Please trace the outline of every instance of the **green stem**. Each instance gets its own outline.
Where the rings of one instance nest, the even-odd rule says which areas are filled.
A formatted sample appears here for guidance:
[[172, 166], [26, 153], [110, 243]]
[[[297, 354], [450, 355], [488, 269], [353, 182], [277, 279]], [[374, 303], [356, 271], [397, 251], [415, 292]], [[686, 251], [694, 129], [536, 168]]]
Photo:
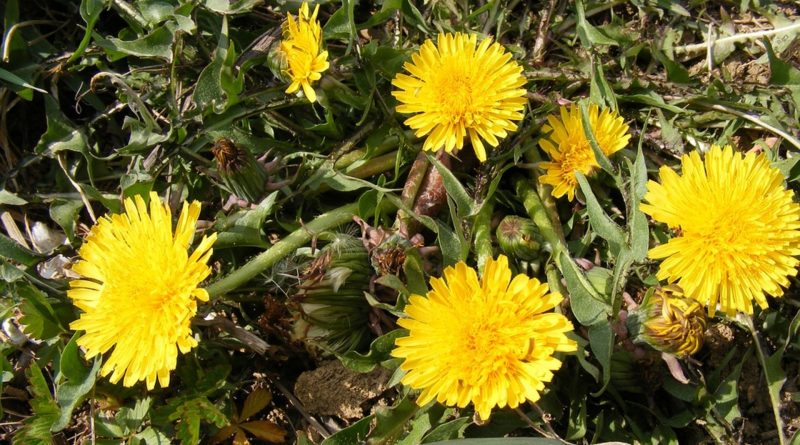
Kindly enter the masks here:
[[[350, 171], [342, 171], [342, 173], [354, 178], [363, 179], [391, 170], [396, 165], [397, 151], [394, 151], [371, 159]], [[315, 190], [310, 192], [310, 196], [315, 196], [330, 190], [330, 187], [326, 184], [322, 184]]]
[[[360, 148], [341, 155], [343, 156], [337, 158], [334, 167], [337, 170], [343, 170], [345, 169], [355, 162], [363, 159], [367, 155], [369, 150], [366, 148]], [[398, 147], [400, 139], [396, 136], [389, 136], [378, 146], [370, 153], [374, 156], [382, 155]]]
[[477, 266], [479, 271], [482, 272], [485, 264], [489, 258], [493, 258], [494, 254], [491, 238], [491, 221], [494, 208], [494, 199], [490, 198], [485, 201], [481, 210], [476, 216], [474, 223], [474, 247], [477, 257]]
[[396, 165], [397, 153], [398, 152], [394, 151], [374, 158], [355, 168], [351, 171], [347, 173], [350, 176], [362, 179], [370, 177], [389, 170]]
[[144, 17], [139, 13], [139, 11], [127, 2], [123, 0], [112, 0], [111, 6], [118, 11], [123, 18], [128, 19], [132, 21], [142, 29], [147, 29], [148, 23]]
[[[580, 268], [570, 256], [563, 233], [560, 229], [560, 223], [554, 225], [553, 221], [558, 221], [557, 216], [550, 217], [551, 212], [547, 207], [536, 190], [529, 185], [529, 180], [519, 176], [514, 179], [515, 188], [517, 196], [521, 198], [524, 206], [529, 215], [539, 229], [541, 234], [552, 247], [552, 257], [555, 265], [562, 274], [570, 273], [590, 297], [605, 305], [605, 300], [596, 291]], [[565, 273], [565, 267], [570, 268]]]
[[528, 214], [539, 229], [541, 234], [552, 247], [554, 258], [558, 259], [561, 253], [569, 252], [566, 247], [566, 242], [561, 231], [556, 229], [551, 219], [547, 208], [536, 190], [529, 185], [529, 180], [521, 176], [517, 176], [514, 180], [516, 195], [521, 198], [524, 206]]
[[351, 221], [358, 208], [358, 203], [351, 203], [320, 215], [312, 221], [304, 225], [287, 236], [267, 250], [263, 252], [235, 271], [207, 287], [208, 292], [211, 298], [217, 298], [240, 287], [262, 272], [307, 243], [316, 235], [321, 232]]
[[355, 145], [362, 141], [377, 125], [376, 121], [371, 121], [364, 124], [356, 133], [346, 140], [328, 156], [332, 159], [337, 159], [354, 149]]
[[[550, 221], [554, 221], [553, 227], [558, 238], [563, 241], [565, 238], [558, 214], [555, 201], [552, 195], [552, 186], [540, 182], [538, 171], [539, 170], [535, 169], [531, 171], [531, 181], [537, 185], [536, 189], [545, 209]], [[536, 164], [542, 161], [541, 155], [538, 149], [533, 149], [526, 152], [526, 160], [532, 164]]]
[[[562, 276], [553, 262], [548, 262], [545, 266], [545, 275], [551, 292], [557, 292], [563, 295], [568, 295], [567, 289], [564, 286], [562, 282]], [[561, 312], [560, 306], [556, 306], [556, 312]]]

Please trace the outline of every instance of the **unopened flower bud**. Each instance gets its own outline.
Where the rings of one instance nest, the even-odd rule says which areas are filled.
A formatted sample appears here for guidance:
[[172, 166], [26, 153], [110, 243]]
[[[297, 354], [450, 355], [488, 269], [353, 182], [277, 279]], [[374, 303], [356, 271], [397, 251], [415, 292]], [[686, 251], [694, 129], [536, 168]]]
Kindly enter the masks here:
[[627, 322], [629, 332], [634, 336], [634, 341], [647, 344], [657, 350], [679, 356], [686, 356], [694, 354], [702, 348], [703, 336], [707, 323], [706, 313], [697, 301], [684, 297], [680, 288], [676, 286], [667, 286], [649, 290], [640, 306], [630, 314]]
[[298, 321], [295, 331], [298, 337], [325, 350], [343, 353], [365, 347], [369, 340], [369, 320], [370, 306], [363, 294], [369, 290], [370, 280], [373, 274], [368, 253], [361, 240], [346, 234], [337, 234], [331, 243], [322, 248], [300, 277], [301, 283], [295, 299], [300, 303], [301, 317]]
[[238, 146], [228, 139], [222, 138], [217, 140], [212, 148], [212, 152], [215, 158], [219, 175], [225, 185], [239, 198], [252, 203], [259, 201], [265, 193], [268, 181], [268, 175], [264, 167], [254, 157], [250, 151]]
[[497, 228], [496, 233], [499, 245], [503, 252], [510, 256], [526, 261], [534, 261], [538, 260], [544, 243], [543, 239], [537, 227], [531, 219], [515, 216], [506, 216], [500, 223]]

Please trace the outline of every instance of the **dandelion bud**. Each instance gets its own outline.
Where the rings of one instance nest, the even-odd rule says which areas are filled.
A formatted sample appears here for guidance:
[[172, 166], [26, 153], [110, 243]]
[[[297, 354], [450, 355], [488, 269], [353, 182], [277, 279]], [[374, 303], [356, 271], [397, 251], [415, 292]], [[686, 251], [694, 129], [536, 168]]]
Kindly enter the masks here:
[[630, 314], [628, 321], [628, 329], [634, 337], [634, 341], [641, 343], [646, 343], [657, 350], [679, 356], [688, 356], [697, 352], [702, 348], [703, 336], [707, 322], [706, 314], [702, 307], [697, 301], [685, 298], [678, 286], [668, 286], [663, 288], [650, 289], [647, 294], [641, 306]]
[[334, 240], [323, 248], [301, 276], [300, 292], [295, 297], [299, 302], [302, 315], [296, 326], [296, 335], [325, 350], [341, 353], [360, 349], [369, 343], [369, 320], [370, 306], [363, 293], [368, 291], [372, 270], [368, 253], [360, 239], [346, 234], [337, 234]]
[[526, 261], [534, 261], [538, 259], [544, 243], [543, 239], [537, 227], [531, 219], [514, 216], [506, 216], [497, 227], [496, 234], [499, 245], [503, 252], [510, 256]]
[[279, 45], [274, 45], [269, 51], [266, 62], [267, 66], [273, 75], [281, 82], [291, 82], [291, 78], [288, 74], [289, 67], [286, 55], [280, 48]]
[[247, 150], [235, 144], [229, 139], [222, 138], [217, 140], [211, 150], [217, 163], [218, 172], [223, 182], [230, 191], [239, 198], [252, 203], [260, 200], [265, 193], [268, 181], [268, 175], [264, 167], [258, 163], [252, 154]]

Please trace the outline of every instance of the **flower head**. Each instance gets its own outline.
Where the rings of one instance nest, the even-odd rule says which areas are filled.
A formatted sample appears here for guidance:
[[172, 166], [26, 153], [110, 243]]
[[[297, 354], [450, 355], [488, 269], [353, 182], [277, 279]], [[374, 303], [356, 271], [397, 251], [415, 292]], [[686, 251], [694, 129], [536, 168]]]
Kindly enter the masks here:
[[316, 94], [310, 83], [321, 79], [321, 74], [329, 68], [328, 52], [322, 50], [321, 29], [317, 16], [320, 5], [316, 5], [313, 13], [309, 15], [309, 5], [304, 1], [298, 12], [297, 21], [291, 14], [287, 14], [287, 18], [283, 25], [283, 38], [280, 45], [281, 52], [285, 58], [287, 64], [286, 75], [292, 80], [285, 93], [295, 93], [301, 86], [307, 99], [312, 102], [316, 102]]
[[216, 235], [205, 237], [191, 255], [186, 251], [191, 243], [200, 209], [200, 203], [184, 204], [173, 233], [170, 208], [161, 203], [157, 195], [151, 192], [149, 209], [140, 195], [124, 201], [125, 213], [103, 217], [96, 223], [78, 252], [82, 259], [72, 269], [84, 278], [71, 281], [68, 295], [83, 313], [69, 326], [75, 330], [84, 330], [85, 334], [78, 339], [78, 344], [86, 349], [87, 358], [113, 350], [101, 369], [101, 376], [111, 374], [110, 381], [115, 383], [124, 377], [123, 386], [131, 386], [144, 379], [149, 390], [153, 388], [157, 379], [162, 388], [169, 385], [170, 373], [176, 366], [178, 350], [185, 353], [198, 344], [191, 334], [190, 321], [197, 309], [196, 300], [208, 301], [208, 292], [196, 286], [210, 274], [207, 264]]
[[[583, 128], [580, 106], [574, 104], [570, 107], [560, 107], [560, 120], [554, 116], [548, 116], [548, 123], [541, 128], [544, 133], [550, 133], [548, 138], [540, 139], [539, 146], [551, 157], [551, 162], [544, 162], [540, 165], [547, 171], [539, 179], [540, 183], [553, 185], [553, 196], [557, 198], [566, 195], [572, 202], [577, 186], [576, 170], [587, 176], [599, 166]], [[598, 105], [592, 104], [587, 109], [593, 135], [604, 154], [610, 156], [626, 146], [630, 138], [629, 127], [616, 112], [606, 108], [600, 111]]]
[[438, 34], [437, 44], [428, 39], [403, 67], [409, 74], [398, 73], [392, 83], [398, 89], [391, 93], [401, 103], [397, 108], [398, 113], [413, 114], [404, 123], [415, 130], [418, 137], [427, 136], [422, 149], [434, 151], [444, 148], [448, 153], [462, 149], [465, 137], [469, 139], [479, 160], [484, 162], [487, 156], [483, 141], [495, 148], [499, 143], [498, 138], [505, 138], [509, 131], [514, 131], [518, 128], [514, 122], [523, 119], [526, 91], [522, 88], [526, 81], [522, 73], [522, 68], [502, 46], [488, 38], [478, 44], [476, 35], [456, 34]]
[[563, 299], [559, 293], [549, 293], [545, 284], [521, 274], [513, 278], [506, 257], [501, 255], [497, 260], [488, 260], [480, 282], [475, 270], [461, 262], [444, 270], [444, 278], [431, 278], [431, 290], [426, 297], [413, 295], [405, 309], [408, 318], [399, 319], [398, 324], [410, 331], [408, 336], [397, 340], [392, 356], [406, 358], [400, 368], [408, 372], [401, 381], [413, 388], [423, 390], [416, 403], [423, 405], [434, 399], [442, 403], [463, 407], [472, 402], [481, 418], [488, 419], [493, 407], [516, 407], [527, 400], [537, 401], [545, 382], [551, 381], [554, 371], [560, 368], [561, 362], [552, 355], [558, 351], [568, 352], [576, 350], [576, 343], [564, 335], [574, 328], [564, 315], [548, 312]]
[[636, 319], [640, 323], [638, 331], [638, 338], [660, 351], [681, 356], [691, 355], [699, 351], [702, 346], [707, 320], [704, 310], [698, 302], [684, 297], [680, 288], [676, 286], [667, 286], [663, 288], [658, 288], [649, 293], [639, 310], [637, 316], [628, 319]]
[[788, 276], [796, 276], [799, 260], [794, 257], [800, 253], [800, 205], [793, 201], [793, 192], [784, 188], [784, 176], [769, 161], [765, 155], [752, 153], [742, 156], [727, 145], [724, 149], [714, 145], [702, 161], [697, 151], [682, 157], [682, 176], [665, 166], [659, 170], [660, 183], [649, 181], [642, 210], [656, 220], [679, 230], [679, 234], [667, 242], [650, 250], [649, 257], [663, 260], [656, 277], [679, 285], [688, 296], [708, 306], [709, 314], [714, 315], [718, 302], [721, 311], [729, 315], [741, 312], [752, 314], [753, 299], [762, 309], [768, 306], [765, 293], [778, 298], [789, 283]]

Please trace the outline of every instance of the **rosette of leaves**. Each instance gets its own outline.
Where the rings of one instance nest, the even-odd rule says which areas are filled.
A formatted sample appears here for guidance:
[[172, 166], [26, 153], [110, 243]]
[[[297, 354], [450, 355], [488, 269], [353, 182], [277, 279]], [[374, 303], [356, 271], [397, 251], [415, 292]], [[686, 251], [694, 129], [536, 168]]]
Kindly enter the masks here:
[[372, 272], [369, 255], [361, 240], [351, 235], [339, 233], [335, 235], [333, 241], [322, 248], [301, 276], [300, 290], [295, 298], [299, 305], [301, 316], [295, 326], [296, 334], [324, 350], [337, 353], [343, 353], [364, 348], [370, 342], [369, 317], [371, 308], [364, 295], [369, 289]]

